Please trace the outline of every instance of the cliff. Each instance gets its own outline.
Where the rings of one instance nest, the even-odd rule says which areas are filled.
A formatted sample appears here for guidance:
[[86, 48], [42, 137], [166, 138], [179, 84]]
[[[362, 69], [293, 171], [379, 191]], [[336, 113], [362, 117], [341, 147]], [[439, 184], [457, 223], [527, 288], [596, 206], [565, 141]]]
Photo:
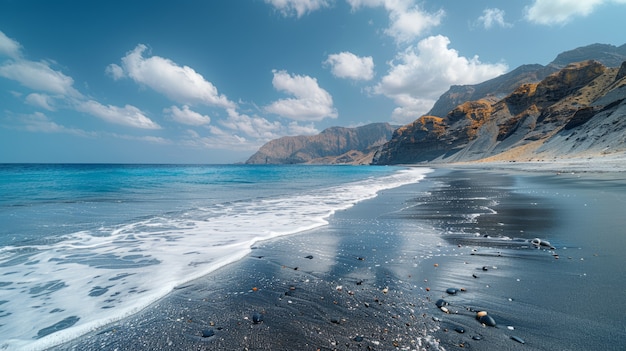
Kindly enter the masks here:
[[245, 162], [248, 164], [298, 164], [302, 163], [315, 164], [370, 164], [376, 150], [390, 139], [395, 128], [387, 123], [376, 123], [354, 128], [334, 127], [327, 129], [316, 135], [310, 136], [288, 136], [273, 140], [264, 145]]
[[626, 44], [619, 47], [606, 44], [594, 44], [581, 47], [561, 53], [551, 62], [545, 66], [538, 64], [523, 65], [507, 73], [487, 81], [473, 85], [454, 85], [438, 99], [427, 115], [443, 117], [458, 105], [466, 101], [488, 99], [495, 102], [514, 91], [519, 85], [527, 83], [537, 83], [549, 75], [563, 68], [572, 63], [593, 60], [597, 61], [608, 67], [619, 67], [623, 61], [626, 61]]
[[504, 98], [498, 99], [491, 97], [464, 102], [453, 109], [443, 117], [425, 116], [397, 130], [390, 141], [379, 150], [373, 160], [373, 164], [397, 164], [404, 163], [472, 161], [485, 159], [494, 160], [515, 160], [548, 159], [589, 154], [594, 155], [613, 152], [624, 152], [626, 148], [626, 62], [619, 67], [607, 67], [596, 60], [571, 64], [536, 83], [528, 82], [520, 85]]

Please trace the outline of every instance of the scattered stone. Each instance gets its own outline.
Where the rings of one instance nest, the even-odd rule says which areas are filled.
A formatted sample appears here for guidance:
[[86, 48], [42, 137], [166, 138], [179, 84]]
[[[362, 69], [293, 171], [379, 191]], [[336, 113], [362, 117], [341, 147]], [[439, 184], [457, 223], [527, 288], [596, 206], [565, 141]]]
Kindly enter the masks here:
[[441, 307], [449, 305], [450, 304], [446, 301], [442, 299], [438, 299], [440, 300], [437, 300], [435, 304], [436, 304], [437, 307], [441, 308]]
[[340, 324], [340, 319], [334, 317], [330, 319], [331, 323], [336, 324]]
[[485, 315], [479, 318], [479, 322], [485, 325], [495, 327], [496, 325], [496, 321], [490, 316], [485, 314]]
[[386, 287], [382, 289], [382, 292], [385, 294], [387, 294], [389, 290], [388, 287]]
[[454, 295], [459, 291], [455, 288], [448, 288], [446, 291], [447, 293], [451, 295]]
[[313, 256], [311, 255], [307, 255], [309, 256], [305, 256], [305, 258], [309, 259], [313, 259]]
[[353, 340], [356, 342], [361, 342], [365, 339], [361, 336], [356, 336]]
[[473, 338], [471, 339], [476, 340], [482, 340], [482, 336], [478, 335], [475, 335], [471, 337]]
[[525, 344], [525, 342], [522, 338], [515, 336], [511, 336], [511, 339], [519, 343], [524, 344]]
[[484, 271], [488, 271], [488, 267], [487, 266], [483, 266], [482, 269]]
[[254, 324], [258, 324], [262, 322], [264, 318], [262, 314], [258, 313], [254, 313], [252, 317], [252, 320]]
[[535, 238], [534, 240], [533, 238], [531, 242], [535, 247], [540, 248], [548, 248], [552, 250], [555, 250], [555, 247], [551, 245], [549, 241], [538, 239], [540, 238]]
[[459, 333], [465, 333], [465, 329], [463, 327], [459, 326], [458, 326], [454, 328], [455, 331]]
[[203, 338], [207, 338], [211, 337], [215, 335], [215, 333], [213, 329], [206, 329], [202, 331], [202, 336]]
[[516, 329], [512, 326], [507, 326], [507, 329], [509, 330], [513, 330]]
[[478, 278], [479, 277], [475, 274], [472, 274], [473, 279], [474, 278]]

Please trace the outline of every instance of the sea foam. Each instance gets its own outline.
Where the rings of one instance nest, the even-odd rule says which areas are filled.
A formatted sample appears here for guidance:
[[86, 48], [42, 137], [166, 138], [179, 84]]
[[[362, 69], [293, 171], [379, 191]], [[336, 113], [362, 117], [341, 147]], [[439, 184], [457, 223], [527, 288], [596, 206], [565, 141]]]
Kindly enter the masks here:
[[431, 170], [424, 168], [411, 168], [387, 175], [292, 195], [267, 196], [249, 201], [222, 202], [196, 208], [148, 217], [115, 226], [103, 226], [64, 235], [58, 239], [34, 245], [6, 246], [0, 249], [0, 267], [3, 273], [0, 282], [2, 293], [0, 304], [0, 349], [13, 350], [39, 350], [70, 340], [97, 328], [135, 313], [162, 297], [179, 285], [207, 274], [248, 254], [255, 242], [279, 236], [301, 232], [325, 225], [326, 219], [336, 211], [346, 209], [360, 201], [374, 197], [380, 191], [419, 181]]

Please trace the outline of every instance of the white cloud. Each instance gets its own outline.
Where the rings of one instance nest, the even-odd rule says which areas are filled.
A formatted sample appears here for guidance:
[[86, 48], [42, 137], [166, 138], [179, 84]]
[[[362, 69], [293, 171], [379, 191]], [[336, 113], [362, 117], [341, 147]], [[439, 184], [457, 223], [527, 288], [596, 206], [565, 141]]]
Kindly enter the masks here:
[[123, 108], [111, 105], [105, 106], [94, 100], [84, 101], [77, 103], [76, 110], [88, 113], [95, 116], [112, 123], [145, 129], [160, 129], [161, 127], [144, 115], [142, 111], [135, 107], [130, 105], [123, 106]]
[[278, 121], [271, 122], [264, 118], [257, 116], [249, 116], [245, 114], [241, 114], [233, 109], [228, 109], [228, 118], [220, 122], [221, 125], [231, 130], [250, 138], [265, 140], [270, 140], [279, 137], [283, 127]]
[[123, 68], [116, 64], [111, 64], [106, 67], [105, 72], [105, 73], [111, 77], [116, 81], [125, 77], [125, 74]]
[[349, 52], [340, 52], [342, 53], [329, 55], [328, 58], [324, 63], [331, 66], [331, 71], [334, 76], [341, 78], [346, 78], [356, 80], [371, 80], [374, 76], [374, 64], [372, 56], [361, 57]]
[[54, 99], [50, 96], [46, 94], [35, 93], [31, 93], [26, 97], [25, 101], [29, 104], [43, 108], [49, 111], [53, 111], [57, 109], [54, 106]]
[[21, 56], [21, 45], [16, 41], [8, 37], [0, 30], [0, 55], [7, 56], [13, 58], [17, 58]]
[[[107, 73], [117, 80], [126, 75], [138, 83], [149, 87], [175, 101], [186, 105], [202, 104], [228, 108], [235, 107], [234, 103], [228, 100], [226, 96], [219, 94], [216, 87], [193, 69], [187, 66], [180, 66], [168, 59], [157, 56], [147, 57], [142, 56], [147, 49], [146, 45], [140, 44], [122, 59], [122, 66], [112, 65], [107, 66]], [[119, 72], [121, 67], [123, 71]]]
[[311, 123], [307, 125], [300, 125], [296, 122], [294, 121], [287, 126], [287, 131], [284, 135], [313, 135], [318, 134], [321, 132]]
[[281, 12], [285, 16], [290, 16], [294, 15], [299, 18], [305, 14], [317, 10], [321, 8], [330, 6], [331, 2], [330, 0], [265, 0], [266, 3], [271, 4], [275, 8]]
[[626, 0], [534, 0], [533, 4], [525, 8], [525, 17], [528, 21], [539, 24], [545, 25], [564, 24], [570, 21], [573, 17], [580, 16], [584, 17], [589, 15], [599, 6], [605, 4], [626, 4]]
[[43, 91], [48, 93], [59, 94], [66, 96], [79, 97], [82, 95], [73, 88], [73, 79], [59, 71], [52, 69], [47, 62], [37, 62], [26, 60], [16, 60], [0, 66], [0, 76], [17, 81], [22, 85], [33, 90]]
[[483, 11], [483, 15], [478, 18], [478, 22], [482, 24], [485, 29], [490, 29], [495, 26], [498, 26], [504, 28], [512, 27], [512, 24], [508, 23], [504, 20], [505, 11], [497, 8], [488, 8]]
[[416, 47], [412, 46], [397, 55], [395, 62], [390, 62], [390, 70], [373, 89], [374, 93], [381, 94], [391, 98], [399, 105], [392, 117], [395, 122], [406, 123], [418, 118], [430, 109], [438, 97], [452, 85], [461, 84], [473, 84], [487, 80], [503, 74], [507, 69], [506, 64], [489, 64], [480, 62], [477, 55], [472, 58], [461, 57], [456, 50], [447, 47], [451, 43], [447, 37], [439, 35], [429, 37], [420, 41]]
[[19, 127], [29, 132], [44, 133], [65, 133], [85, 137], [90, 136], [93, 134], [79, 129], [69, 128], [54, 122], [44, 114], [40, 112], [34, 112], [36, 113], [21, 116], [20, 119], [21, 126]]
[[442, 10], [431, 13], [424, 10], [412, 0], [347, 0], [353, 10], [363, 7], [383, 7], [387, 10], [389, 15], [390, 25], [385, 31], [386, 34], [392, 37], [399, 43], [407, 43], [412, 41], [427, 32], [433, 27], [438, 26], [446, 13]]
[[295, 120], [304, 121], [319, 121], [325, 118], [337, 118], [337, 112], [333, 105], [333, 101], [331, 95], [325, 90], [319, 87], [317, 80], [308, 76], [293, 75], [293, 76], [282, 70], [281, 71], [273, 70], [274, 76], [272, 82], [275, 89], [282, 91], [294, 96], [296, 98], [281, 99], [265, 107], [265, 111], [271, 113]]
[[198, 126], [202, 125], [209, 124], [211, 120], [209, 116], [203, 115], [190, 109], [188, 105], [184, 105], [182, 110], [176, 106], [173, 106], [164, 110], [165, 113], [169, 115], [169, 117], [175, 121], [180, 123], [189, 125]]
[[[0, 65], [0, 76], [19, 82], [23, 86], [36, 91], [27, 95], [25, 99], [26, 103], [52, 111], [56, 110], [55, 101], [61, 102], [63, 107], [87, 113], [113, 123], [144, 129], [158, 129], [161, 127], [144, 115], [142, 111], [128, 104], [124, 108], [111, 105], [105, 106], [94, 100], [89, 100], [73, 87], [74, 80], [65, 74], [50, 67], [50, 63], [46, 61], [35, 62], [23, 58], [19, 52], [21, 48], [20, 44], [7, 38], [0, 31], [0, 51], [12, 53], [12, 59]], [[46, 125], [50, 131], [56, 131], [54, 122], [49, 121], [46, 115], [33, 115], [30, 130], [38, 130], [43, 131]]]

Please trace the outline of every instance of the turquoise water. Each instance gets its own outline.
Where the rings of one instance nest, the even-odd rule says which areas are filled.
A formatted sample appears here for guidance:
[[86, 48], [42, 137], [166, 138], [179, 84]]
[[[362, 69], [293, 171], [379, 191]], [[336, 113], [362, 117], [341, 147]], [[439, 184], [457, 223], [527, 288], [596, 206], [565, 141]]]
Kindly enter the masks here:
[[358, 202], [375, 196], [378, 191], [420, 181], [429, 170], [420, 168], [335, 166], [172, 165], [0, 165], [0, 282], [0, 349], [41, 349], [80, 335], [96, 327], [136, 312], [166, 294], [178, 285], [206, 274], [247, 254], [256, 241], [291, 234], [325, 225], [327, 217]]

